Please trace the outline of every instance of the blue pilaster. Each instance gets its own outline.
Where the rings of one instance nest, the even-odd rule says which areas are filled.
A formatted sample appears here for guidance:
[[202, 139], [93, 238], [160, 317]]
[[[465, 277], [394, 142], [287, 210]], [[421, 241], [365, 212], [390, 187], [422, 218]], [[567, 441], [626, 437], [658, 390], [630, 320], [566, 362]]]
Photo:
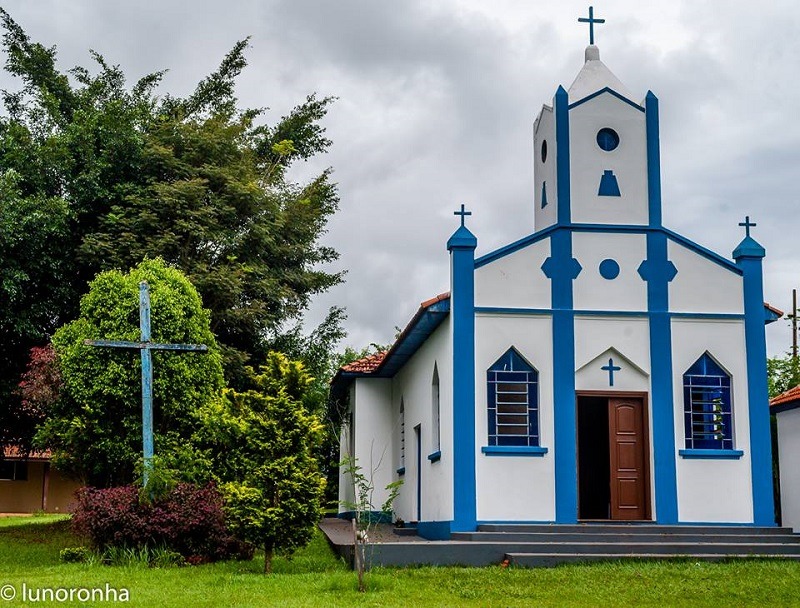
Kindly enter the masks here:
[[450, 531], [475, 531], [477, 524], [476, 502], [475, 385], [475, 328], [474, 305], [474, 254], [478, 240], [463, 224], [462, 215], [462, 226], [452, 235], [447, 244], [451, 257], [451, 314], [453, 345], [453, 428], [454, 496], [453, 519]]
[[651, 369], [651, 402], [653, 429], [654, 477], [656, 517], [658, 524], [672, 524], [678, 522], [674, 417], [673, 372], [671, 326], [668, 304], [668, 284], [677, 275], [677, 269], [668, 259], [666, 234], [660, 231], [652, 231], [647, 233], [647, 260], [640, 265], [638, 271], [647, 284]]
[[764, 248], [748, 235], [733, 252], [734, 259], [743, 272], [745, 327], [745, 336], [750, 436], [751, 470], [753, 498], [754, 524], [762, 526], [775, 526], [773, 495], [770, 419], [768, 400], [763, 292], [762, 260], [765, 255]]
[[661, 202], [660, 150], [659, 119], [658, 98], [649, 90], [645, 99], [645, 108], [647, 151], [648, 197], [649, 225], [655, 227], [659, 227], [662, 221]]
[[553, 382], [555, 435], [554, 440], [556, 523], [573, 523], [577, 521], [577, 469], [576, 436], [575, 355], [575, 329], [573, 303], [573, 281], [581, 271], [581, 265], [572, 255], [572, 235], [569, 229], [559, 229], [551, 236], [551, 256], [543, 263], [542, 270], [551, 280], [553, 357]]
[[557, 210], [557, 222], [562, 225], [566, 225], [571, 222], [570, 199], [570, 156], [569, 123], [568, 92], [560, 85], [554, 97], [556, 129], [556, 164]]

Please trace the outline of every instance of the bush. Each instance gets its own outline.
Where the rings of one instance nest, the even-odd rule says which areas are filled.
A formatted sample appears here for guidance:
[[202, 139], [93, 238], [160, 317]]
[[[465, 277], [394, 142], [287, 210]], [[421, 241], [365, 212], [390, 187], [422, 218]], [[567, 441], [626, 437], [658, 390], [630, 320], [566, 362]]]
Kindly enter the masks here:
[[233, 538], [226, 526], [222, 509], [222, 498], [213, 484], [201, 487], [186, 483], [180, 483], [162, 497], [149, 502], [140, 502], [138, 488], [132, 485], [106, 489], [84, 488], [77, 493], [77, 504], [71, 521], [75, 532], [90, 539], [93, 548], [100, 552], [116, 549], [126, 550], [157, 549], [178, 553], [192, 564], [234, 558], [251, 560], [253, 553], [252, 547]]
[[61, 561], [67, 563], [80, 563], [87, 562], [91, 553], [87, 547], [80, 546], [82, 547], [72, 547], [61, 549], [59, 556]]

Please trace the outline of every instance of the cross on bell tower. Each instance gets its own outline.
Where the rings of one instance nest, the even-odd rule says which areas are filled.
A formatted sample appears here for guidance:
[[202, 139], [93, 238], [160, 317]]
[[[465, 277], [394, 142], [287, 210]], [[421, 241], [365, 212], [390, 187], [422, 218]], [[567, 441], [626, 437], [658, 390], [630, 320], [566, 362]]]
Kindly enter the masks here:
[[578, 21], [582, 23], [589, 23], [590, 45], [594, 45], [594, 24], [596, 23], [600, 24], [605, 23], [605, 19], [594, 18], [593, 8], [591, 5], [589, 8], [589, 18], [578, 18]]

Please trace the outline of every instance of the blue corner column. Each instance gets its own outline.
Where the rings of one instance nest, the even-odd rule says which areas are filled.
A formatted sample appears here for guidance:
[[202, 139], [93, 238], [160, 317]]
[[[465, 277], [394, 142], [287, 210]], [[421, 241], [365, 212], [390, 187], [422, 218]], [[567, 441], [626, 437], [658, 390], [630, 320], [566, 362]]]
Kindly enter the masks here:
[[543, 273], [551, 280], [554, 424], [555, 510], [555, 518], [557, 523], [576, 523], [578, 514], [577, 491], [577, 466], [575, 368], [575, 325], [573, 301], [573, 281], [581, 271], [581, 266], [572, 254], [570, 160], [570, 140], [568, 92], [560, 85], [554, 98], [556, 129], [556, 155], [557, 223], [561, 228], [553, 233], [550, 243], [552, 253], [542, 266]]
[[765, 249], [748, 235], [733, 252], [734, 259], [743, 272], [745, 325], [745, 337], [750, 434], [751, 469], [753, 498], [754, 524], [762, 526], [775, 526], [773, 493], [771, 441], [766, 362], [766, 345], [764, 315], [762, 261], [765, 255]]
[[451, 255], [451, 314], [453, 345], [453, 431], [454, 495], [452, 531], [475, 531], [477, 526], [476, 495], [475, 349], [474, 282], [474, 253], [477, 246], [477, 239], [463, 224], [462, 217], [462, 225], [448, 240], [447, 247]]
[[[655, 506], [657, 523], [673, 524], [678, 522], [674, 410], [672, 344], [668, 285], [678, 272], [668, 257], [666, 234], [660, 230], [648, 231], [646, 238], [647, 258], [640, 266], [638, 271], [643, 280], [647, 281], [648, 313], [650, 342], [651, 386], [650, 405], [652, 411]], [[662, 216], [660, 161], [659, 112], [657, 97], [649, 90], [645, 99], [645, 113], [647, 148], [648, 204], [649, 225], [653, 228], [661, 228]]]

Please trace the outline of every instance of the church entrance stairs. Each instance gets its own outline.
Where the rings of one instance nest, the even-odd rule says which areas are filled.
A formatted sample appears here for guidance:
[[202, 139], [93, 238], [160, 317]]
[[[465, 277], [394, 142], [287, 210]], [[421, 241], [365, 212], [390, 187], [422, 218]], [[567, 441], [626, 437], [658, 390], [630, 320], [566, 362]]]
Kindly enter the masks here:
[[[553, 566], [558, 564], [632, 559], [663, 560], [689, 559], [697, 561], [713, 561], [748, 558], [770, 558], [800, 560], [800, 536], [787, 528], [742, 526], [627, 524], [588, 523], [572, 525], [542, 524], [535, 525], [493, 524], [480, 525], [476, 532], [453, 533], [448, 541], [430, 541], [419, 537], [399, 536], [374, 543], [368, 548], [370, 564], [392, 566], [425, 565], [452, 565], [483, 566], [502, 563], [506, 559], [510, 565], [525, 567]], [[327, 534], [335, 549], [348, 560], [352, 558], [352, 544], [341, 537], [336, 540]]]

